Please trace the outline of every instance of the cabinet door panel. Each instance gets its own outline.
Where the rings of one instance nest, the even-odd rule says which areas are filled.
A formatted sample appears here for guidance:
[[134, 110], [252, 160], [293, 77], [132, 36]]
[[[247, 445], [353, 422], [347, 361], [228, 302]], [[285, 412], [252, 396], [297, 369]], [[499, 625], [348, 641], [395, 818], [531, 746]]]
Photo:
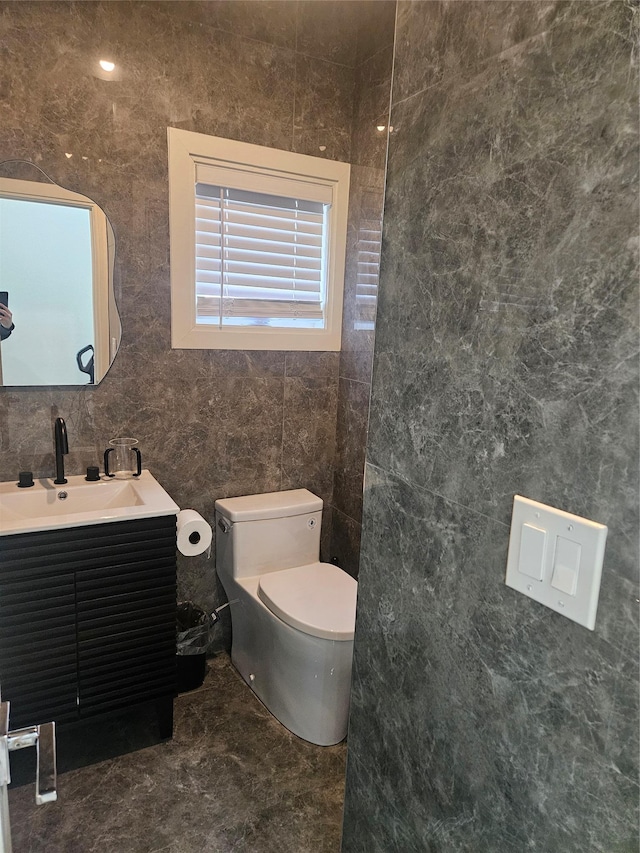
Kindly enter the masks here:
[[175, 552], [175, 516], [170, 519], [157, 519], [155, 525], [139, 532], [129, 545], [136, 545], [133, 550], [113, 552], [111, 564], [94, 564], [77, 571], [78, 650], [80, 707], [81, 716], [123, 706], [147, 699], [173, 695], [175, 691], [175, 619], [176, 597]]
[[[106, 612], [102, 609], [94, 611], [90, 610], [78, 615], [78, 636], [81, 653], [87, 640], [103, 638], [115, 638], [136, 628], [144, 629], [148, 632], [155, 628], [158, 632], [168, 630], [167, 625], [168, 618], [175, 617], [175, 602], [166, 602], [158, 606], [143, 608], [130, 607], [122, 606], [110, 613], [108, 607]], [[175, 635], [175, 630], [172, 626], [170, 633]], [[161, 638], [160, 633], [155, 633], [156, 637]]]
[[59, 722], [77, 717], [77, 653], [75, 615], [75, 581], [73, 573], [65, 573], [52, 577], [38, 577], [32, 574], [21, 582], [0, 580], [0, 681], [2, 685], [2, 696], [11, 702], [11, 721], [14, 728], [55, 720]]
[[[84, 572], [82, 579], [82, 588], [79, 592], [78, 598], [79, 602], [89, 599], [93, 601], [122, 593], [123, 583], [130, 592], [139, 590], [148, 595], [149, 585], [149, 567], [143, 564], [142, 568], [135, 566], [108, 567]], [[157, 588], [175, 589], [175, 558], [161, 563], [155, 562], [155, 575]]]
[[147, 700], [175, 695], [176, 518], [170, 516], [0, 537], [0, 675], [3, 697], [12, 701], [11, 716], [13, 727], [51, 720], [66, 721]]
[[103, 638], [86, 639], [83, 643], [83, 660], [88, 665], [97, 665], [102, 661], [117, 661], [123, 658], [146, 656], [150, 656], [160, 649], [166, 654], [175, 654], [175, 636], [173, 631], [166, 631], [161, 634], [149, 631], [146, 626], [132, 630], [123, 632], [112, 638], [106, 650]]

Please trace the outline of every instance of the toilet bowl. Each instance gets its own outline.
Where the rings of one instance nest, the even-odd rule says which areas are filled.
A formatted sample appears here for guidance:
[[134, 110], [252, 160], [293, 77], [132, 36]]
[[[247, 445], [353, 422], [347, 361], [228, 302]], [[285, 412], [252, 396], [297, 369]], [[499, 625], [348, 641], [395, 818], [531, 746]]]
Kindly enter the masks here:
[[230, 603], [232, 627], [231, 662], [268, 710], [294, 734], [312, 743], [326, 746], [342, 741], [347, 731], [357, 587], [357, 582], [338, 567], [319, 561], [322, 500], [305, 489], [224, 499], [216, 501], [216, 569]]

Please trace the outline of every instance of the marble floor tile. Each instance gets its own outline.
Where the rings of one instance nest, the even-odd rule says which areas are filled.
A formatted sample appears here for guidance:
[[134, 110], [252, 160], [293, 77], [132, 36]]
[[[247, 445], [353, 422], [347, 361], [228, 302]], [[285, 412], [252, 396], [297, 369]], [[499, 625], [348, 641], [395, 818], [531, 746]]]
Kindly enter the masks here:
[[10, 790], [14, 853], [197, 853], [271, 853], [337, 853], [340, 847], [346, 744], [326, 748], [314, 746], [292, 735], [271, 716], [233, 669], [226, 653], [212, 659], [202, 688], [178, 697], [175, 704], [174, 739], [63, 773], [58, 777], [58, 802], [35, 807], [33, 784]]

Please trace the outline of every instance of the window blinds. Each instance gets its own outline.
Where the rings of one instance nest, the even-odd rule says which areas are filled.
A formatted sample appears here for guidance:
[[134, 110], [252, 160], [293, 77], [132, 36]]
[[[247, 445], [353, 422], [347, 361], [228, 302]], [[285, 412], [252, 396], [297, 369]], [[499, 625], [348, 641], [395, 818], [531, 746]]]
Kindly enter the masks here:
[[327, 223], [330, 205], [323, 201], [303, 199], [253, 190], [232, 188], [196, 181], [196, 322], [200, 324], [323, 328], [326, 291], [326, 257]]
[[[381, 239], [381, 222], [379, 211], [377, 216], [365, 219], [361, 222], [358, 233], [357, 255], [356, 300], [356, 314], [354, 328], [360, 330], [374, 330], [380, 267]], [[365, 216], [367, 211], [362, 211]]]

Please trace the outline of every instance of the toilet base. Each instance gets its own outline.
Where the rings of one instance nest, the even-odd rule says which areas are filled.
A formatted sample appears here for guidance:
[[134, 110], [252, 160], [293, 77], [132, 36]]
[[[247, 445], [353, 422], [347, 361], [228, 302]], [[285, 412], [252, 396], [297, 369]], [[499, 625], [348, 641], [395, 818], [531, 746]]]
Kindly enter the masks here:
[[224, 588], [231, 602], [232, 634], [231, 660], [241, 676], [274, 717], [295, 735], [316, 745], [327, 746], [341, 742], [347, 735], [353, 640], [337, 641], [310, 636], [286, 624], [268, 609], [257, 596], [258, 577], [233, 582], [234, 589]]

